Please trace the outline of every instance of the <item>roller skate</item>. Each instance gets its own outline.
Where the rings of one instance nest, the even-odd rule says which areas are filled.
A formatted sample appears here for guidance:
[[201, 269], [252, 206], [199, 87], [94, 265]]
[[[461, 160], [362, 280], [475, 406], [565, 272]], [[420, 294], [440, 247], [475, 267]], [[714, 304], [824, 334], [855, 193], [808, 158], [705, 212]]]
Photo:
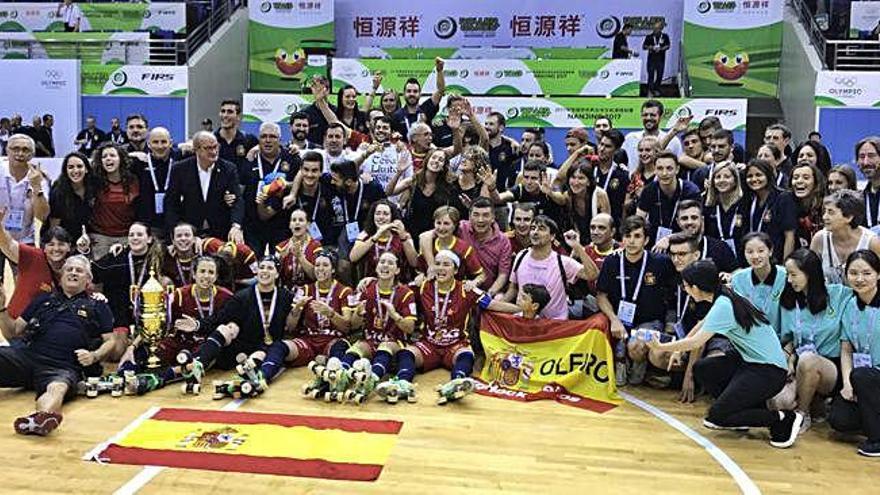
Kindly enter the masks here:
[[351, 388], [345, 392], [345, 401], [355, 403], [359, 405], [364, 403], [375, 389], [379, 381], [379, 377], [372, 372], [370, 360], [363, 358], [356, 361], [348, 371]]
[[329, 387], [324, 380], [323, 376], [326, 365], [326, 357], [322, 356], [317, 356], [314, 360], [309, 363], [307, 367], [310, 372], [314, 375], [312, 381], [303, 385], [301, 391], [303, 396], [308, 398], [315, 399], [319, 397], [323, 397], [324, 393], [329, 390]]
[[324, 369], [322, 376], [328, 388], [323, 397], [325, 402], [343, 402], [350, 382], [348, 371], [343, 369], [341, 360], [334, 357], [329, 359]]
[[163, 384], [158, 375], [150, 373], [137, 374], [133, 371], [129, 370], [124, 372], [124, 391], [125, 395], [135, 395], [139, 396], [162, 387]]
[[229, 380], [225, 381], [219, 380], [214, 380], [212, 384], [213, 386], [213, 400], [220, 400], [226, 398], [240, 399], [242, 396], [241, 388], [242, 384], [241, 380], [235, 379], [237, 380]]
[[418, 400], [415, 393], [415, 385], [409, 381], [396, 378], [392, 378], [377, 385], [375, 391], [378, 396], [390, 404], [395, 404], [401, 399], [405, 399], [407, 402], [414, 403]]
[[199, 395], [201, 390], [201, 383], [205, 373], [204, 367], [201, 362], [193, 357], [192, 353], [188, 350], [183, 350], [177, 355], [176, 360], [180, 368], [184, 382], [181, 386], [181, 392], [185, 395]]
[[78, 382], [77, 387], [78, 395], [83, 395], [91, 399], [96, 398], [103, 393], [110, 393], [114, 397], [118, 397], [122, 395], [122, 378], [115, 375], [111, 375], [104, 377], [88, 377], [86, 380]]
[[263, 375], [257, 362], [244, 353], [239, 353], [236, 357], [237, 362], [239, 363], [236, 367], [236, 372], [242, 381], [241, 389], [242, 395], [249, 397], [254, 397], [263, 393], [268, 389], [268, 385]]
[[436, 388], [438, 395], [437, 404], [442, 405], [459, 400], [474, 391], [475, 384], [472, 378], [456, 378]]

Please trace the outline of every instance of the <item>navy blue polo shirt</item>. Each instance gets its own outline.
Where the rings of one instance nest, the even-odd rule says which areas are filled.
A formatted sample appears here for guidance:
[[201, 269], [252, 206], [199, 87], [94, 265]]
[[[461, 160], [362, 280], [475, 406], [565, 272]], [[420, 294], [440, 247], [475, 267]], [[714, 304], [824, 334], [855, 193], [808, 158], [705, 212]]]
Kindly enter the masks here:
[[759, 231], [764, 232], [770, 237], [774, 247], [774, 261], [780, 263], [782, 255], [786, 231], [796, 231], [798, 223], [798, 209], [797, 204], [792, 193], [788, 191], [780, 191], [772, 189], [763, 206], [758, 204], [755, 198], [746, 199], [743, 204], [748, 210], [746, 232]]
[[625, 168], [616, 165], [609, 169], [610, 179], [607, 172], [604, 175], [598, 166], [594, 168], [594, 179], [597, 186], [604, 189], [609, 199], [611, 210], [611, 215], [618, 226], [624, 214], [623, 209], [627, 191], [630, 182], [628, 173]]
[[220, 134], [220, 130], [214, 132], [219, 144], [219, 157], [235, 164], [240, 171], [243, 167], [247, 160], [246, 157], [248, 151], [259, 143], [255, 136], [237, 131], [235, 138], [231, 142], [227, 142]]
[[[636, 302], [636, 312], [634, 320], [635, 325], [655, 320], [665, 322], [666, 316], [667, 304], [677, 276], [675, 269], [670, 259], [664, 255], [645, 251], [644, 255], [648, 256], [644, 277]], [[626, 259], [623, 252], [609, 255], [603, 263], [597, 282], [597, 291], [605, 293], [616, 311], [621, 300], [620, 281], [620, 257], [624, 256], [624, 281], [627, 293], [627, 301], [632, 302], [632, 297], [636, 287], [643, 260], [632, 263]]]
[[672, 229], [674, 233], [680, 230], [675, 220], [676, 206], [681, 201], [691, 199], [699, 200], [700, 192], [696, 185], [689, 181], [678, 179], [676, 189], [672, 196], [666, 196], [660, 189], [659, 183], [656, 179], [645, 185], [638, 202], [638, 208], [648, 213], [648, 219], [650, 226], [649, 235], [652, 241], [656, 243], [656, 234], [659, 226]]
[[689, 333], [699, 321], [703, 319], [711, 308], [713, 303], [705, 301], [696, 302], [691, 298], [689, 298], [679, 279], [679, 283], [673, 290], [672, 303], [675, 311], [676, 321], [680, 321], [685, 334]]
[[78, 349], [94, 350], [92, 343], [113, 330], [113, 315], [107, 303], [91, 300], [89, 295], [84, 292], [69, 298], [61, 291], [40, 294], [25, 310], [21, 316], [26, 322], [38, 316], [42, 326], [32, 339], [29, 348], [39, 360], [78, 370], [79, 366], [74, 351]]

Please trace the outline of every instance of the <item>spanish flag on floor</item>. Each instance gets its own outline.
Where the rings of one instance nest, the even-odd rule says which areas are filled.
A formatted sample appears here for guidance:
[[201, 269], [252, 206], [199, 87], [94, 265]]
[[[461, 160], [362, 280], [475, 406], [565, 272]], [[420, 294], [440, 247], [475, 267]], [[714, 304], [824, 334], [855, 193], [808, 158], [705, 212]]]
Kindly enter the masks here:
[[108, 443], [97, 448], [85, 458], [99, 462], [158, 466], [359, 481], [375, 481], [379, 476], [402, 426], [402, 422], [242, 412], [165, 408], [155, 408]]
[[479, 394], [519, 401], [549, 400], [602, 413], [612, 409], [621, 402], [616, 389], [608, 319], [599, 313], [585, 320], [529, 320], [519, 317], [484, 311], [481, 319], [480, 336], [486, 356], [477, 390]]

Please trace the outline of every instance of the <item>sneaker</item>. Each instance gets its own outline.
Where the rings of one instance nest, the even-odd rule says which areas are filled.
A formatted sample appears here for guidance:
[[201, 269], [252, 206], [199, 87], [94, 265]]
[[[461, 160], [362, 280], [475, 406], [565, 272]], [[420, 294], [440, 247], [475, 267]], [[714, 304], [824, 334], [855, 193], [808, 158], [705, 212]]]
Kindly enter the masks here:
[[622, 387], [627, 385], [627, 367], [625, 361], [615, 361], [614, 365], [615, 367], [615, 377], [617, 387]]
[[876, 441], [867, 441], [867, 440], [858, 446], [858, 453], [863, 456], [870, 457], [880, 457], [880, 442]]
[[747, 432], [750, 428], [746, 426], [723, 426], [713, 423], [706, 418], [704, 418], [702, 423], [704, 427], [714, 430], [727, 431], [732, 431]]
[[782, 419], [776, 421], [770, 428], [771, 440], [770, 445], [777, 448], [788, 448], [793, 445], [799, 433], [804, 417], [802, 413], [795, 411], [784, 411]]
[[60, 414], [56, 413], [39, 411], [27, 416], [17, 418], [14, 422], [14, 428], [17, 434], [30, 435], [46, 436], [59, 426], [63, 418]]
[[629, 384], [635, 385], [639, 385], [644, 382], [645, 376], [647, 369], [647, 361], [643, 361], [641, 362], [632, 362], [628, 374], [628, 380]]

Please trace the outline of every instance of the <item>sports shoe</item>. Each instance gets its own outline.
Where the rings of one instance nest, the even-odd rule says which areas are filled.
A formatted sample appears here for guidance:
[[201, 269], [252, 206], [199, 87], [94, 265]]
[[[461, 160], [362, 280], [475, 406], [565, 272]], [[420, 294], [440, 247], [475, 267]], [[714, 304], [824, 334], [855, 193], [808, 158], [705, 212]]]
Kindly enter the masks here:
[[49, 412], [38, 411], [27, 416], [17, 418], [14, 422], [14, 428], [17, 434], [30, 435], [46, 436], [60, 425], [63, 418], [61, 414]]
[[622, 387], [627, 385], [627, 367], [625, 361], [614, 361], [615, 371], [615, 377], [617, 387]]
[[800, 431], [804, 418], [802, 413], [795, 411], [782, 411], [783, 418], [776, 421], [770, 428], [771, 439], [770, 445], [777, 448], [788, 448], [793, 445]]
[[880, 442], [876, 441], [869, 441], [867, 440], [858, 446], [858, 453], [863, 456], [870, 457], [880, 457]]
[[640, 362], [632, 362], [628, 374], [628, 380], [629, 384], [635, 385], [639, 385], [644, 382], [645, 376], [647, 369], [647, 361], [642, 361]]
[[703, 418], [703, 426], [709, 429], [723, 431], [732, 431], [747, 432], [750, 428], [747, 426], [723, 426], [715, 424], [708, 420], [708, 418]]

